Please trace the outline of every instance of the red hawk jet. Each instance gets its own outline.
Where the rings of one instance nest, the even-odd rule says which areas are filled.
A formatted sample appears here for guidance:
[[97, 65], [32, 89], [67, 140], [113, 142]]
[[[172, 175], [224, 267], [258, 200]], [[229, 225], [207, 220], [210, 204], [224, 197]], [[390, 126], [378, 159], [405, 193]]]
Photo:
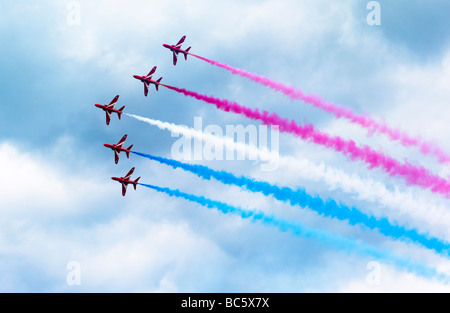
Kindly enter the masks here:
[[127, 134], [125, 134], [120, 141], [116, 144], [104, 144], [104, 146], [113, 150], [115, 154], [115, 164], [118, 164], [119, 159], [120, 155], [120, 152], [125, 152], [127, 156], [128, 159], [129, 157], [129, 155], [133, 146], [132, 144], [128, 149], [123, 148], [123, 145], [125, 141], [127, 138]]
[[126, 106], [124, 106], [118, 110], [114, 108], [114, 107], [117, 102], [119, 98], [119, 95], [118, 95], [111, 101], [112, 102], [108, 105], [95, 104], [96, 107], [102, 109], [106, 112], [106, 124], [109, 125], [111, 118], [112, 113], [117, 113], [119, 120], [121, 119], [121, 114], [124, 112], [122, 112], [125, 107]]
[[150, 73], [146, 76], [133, 75], [134, 78], [139, 80], [144, 83], [144, 95], [146, 96], [148, 95], [149, 87], [150, 84], [154, 84], [156, 88], [157, 92], [160, 84], [160, 82], [162, 79], [162, 77], [160, 78], [156, 81], [152, 79], [152, 76], [155, 72], [157, 68], [156, 66], [149, 72]]
[[164, 47], [172, 51], [173, 53], [173, 64], [176, 66], [178, 53], [180, 53], [184, 54], [185, 60], [187, 60], [187, 56], [191, 47], [185, 50], [182, 50], [181, 47], [182, 43], [185, 41], [186, 37], [187, 36], [183, 36], [180, 40], [176, 45], [173, 45], [163, 44], [163, 48]]
[[115, 177], [111, 177], [112, 180], [120, 182], [122, 185], [122, 195], [125, 197], [128, 184], [133, 184], [135, 191], [139, 180], [141, 177], [138, 178], [134, 181], [131, 180], [131, 176], [133, 173], [135, 169], [134, 166], [128, 173], [125, 177], [119, 177], [121, 178]]

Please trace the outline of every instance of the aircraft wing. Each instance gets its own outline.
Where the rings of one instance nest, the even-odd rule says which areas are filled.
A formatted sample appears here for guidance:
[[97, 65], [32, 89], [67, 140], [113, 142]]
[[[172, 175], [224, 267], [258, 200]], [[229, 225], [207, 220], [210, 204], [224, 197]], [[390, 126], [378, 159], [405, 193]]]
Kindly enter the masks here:
[[115, 164], [118, 164], [120, 153], [120, 151], [118, 150], [114, 150], [115, 154]]
[[153, 68], [146, 77], [148, 78], [154, 74], [157, 68], [157, 66], [153, 67]]
[[108, 125], [110, 124], [111, 116], [111, 112], [109, 111], [105, 111], [106, 113], [106, 124]]
[[131, 176], [133, 173], [135, 169], [134, 166], [124, 178], [126, 180], [130, 180]]
[[122, 195], [125, 196], [126, 195], [127, 187], [128, 185], [124, 183], [122, 183]]
[[177, 56], [175, 52], [173, 52], [173, 64], [176, 65], [177, 63]]
[[119, 95], [117, 95], [111, 102], [109, 105], [106, 106], [109, 108], [114, 108], [114, 107], [117, 102], [119, 98]]
[[144, 83], [144, 95], [147, 96], [148, 94], [149, 88], [148, 90], [148, 85], [145, 81]]
[[180, 40], [175, 46], [178, 48], [180, 48], [181, 44], [185, 41], [186, 37], [187, 36], [183, 36]]
[[118, 143], [117, 146], [121, 148], [122, 148], [122, 147], [124, 143], [127, 138], [127, 134], [126, 133]]

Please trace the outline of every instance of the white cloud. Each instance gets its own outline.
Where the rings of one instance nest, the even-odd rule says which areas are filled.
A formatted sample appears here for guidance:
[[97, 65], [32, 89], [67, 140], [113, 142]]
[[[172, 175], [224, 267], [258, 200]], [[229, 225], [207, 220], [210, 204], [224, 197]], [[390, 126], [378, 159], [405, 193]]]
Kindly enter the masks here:
[[[85, 290], [124, 290], [177, 291], [184, 286], [179, 286], [181, 280], [190, 279], [193, 269], [199, 277], [203, 269], [210, 264], [217, 266], [227, 258], [214, 243], [195, 234], [185, 222], [157, 220], [139, 217], [142, 212], [156, 210], [168, 210], [168, 206], [154, 201], [152, 206], [141, 210], [143, 202], [129, 195], [126, 208], [121, 208], [119, 203], [114, 204], [110, 199], [119, 198], [119, 188], [104, 187], [105, 183], [83, 175], [72, 174], [69, 178], [65, 178], [64, 172], [68, 170], [59, 164], [21, 152], [10, 143], [1, 143], [0, 148], [0, 171], [9, 179], [0, 185], [0, 214], [2, 218], [0, 236], [0, 253], [4, 256], [3, 260], [19, 260], [39, 270], [33, 274], [34, 278], [22, 276], [17, 265], [4, 266], [0, 271], [14, 272], [18, 285], [4, 286], [4, 291], [23, 290], [25, 284], [25, 290], [73, 290], [64, 285], [66, 264], [71, 261], [80, 262]], [[28, 279], [37, 280], [50, 280], [41, 286], [26, 286]], [[98, 211], [105, 216], [99, 219]], [[88, 222], [94, 218], [96, 223]]]
[[105, 195], [109, 188], [105, 188], [104, 185], [88, 176], [86, 177], [61, 174], [61, 164], [53, 164], [43, 159], [42, 154], [38, 151], [27, 153], [23, 153], [10, 143], [0, 143], [0, 171], [7, 179], [3, 181], [0, 191], [0, 206], [3, 211], [15, 212], [19, 208], [26, 208], [32, 215], [37, 214], [36, 210], [40, 212], [49, 212], [66, 209], [73, 210], [73, 204], [79, 202], [81, 193], [84, 198], [92, 198], [93, 190], [96, 196]]
[[140, 291], [144, 290], [164, 292], [185, 290], [187, 281], [194, 276], [198, 276], [199, 281], [195, 283], [198, 289], [204, 279], [202, 268], [207, 271], [212, 267], [220, 267], [228, 258], [214, 243], [205, 238], [201, 238], [184, 223], [162, 222], [157, 223], [146, 220], [142, 220], [136, 216], [127, 216], [88, 231], [97, 242], [97, 246], [85, 251], [79, 244], [74, 256], [78, 255], [80, 263], [83, 268], [84, 281], [88, 289], [109, 290], [129, 290]]
[[430, 63], [421, 65], [412, 63], [400, 63], [392, 68], [389, 74], [390, 80], [394, 85], [396, 92], [393, 101], [394, 105], [392, 110], [389, 111], [387, 119], [400, 126], [414, 133], [419, 134], [430, 141], [434, 141], [450, 154], [450, 146], [447, 139], [450, 135], [450, 130], [448, 126], [448, 117], [450, 113], [450, 109], [448, 105], [448, 100], [450, 97], [450, 90], [447, 85], [450, 80], [450, 49], [443, 57], [443, 58]]
[[343, 293], [425, 293], [450, 293], [450, 286], [441, 283], [437, 281], [429, 280], [415, 276], [411, 274], [398, 272], [387, 266], [382, 266], [380, 273], [379, 283], [373, 282], [370, 278], [366, 277], [348, 282], [346, 282], [336, 291]]

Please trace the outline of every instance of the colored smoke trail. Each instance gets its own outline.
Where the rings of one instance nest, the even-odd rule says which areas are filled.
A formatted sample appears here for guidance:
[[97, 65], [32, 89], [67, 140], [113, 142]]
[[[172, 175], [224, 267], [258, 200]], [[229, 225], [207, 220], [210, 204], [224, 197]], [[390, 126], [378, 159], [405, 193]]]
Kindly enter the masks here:
[[371, 133], [378, 132], [386, 135], [391, 139], [399, 142], [405, 146], [417, 146], [423, 154], [434, 155], [442, 163], [450, 162], [450, 156], [435, 144], [427, 142], [418, 136], [413, 137], [400, 130], [389, 127], [386, 123], [377, 121], [371, 117], [366, 115], [359, 115], [354, 113], [351, 109], [322, 100], [320, 96], [306, 95], [301, 90], [290, 87], [262, 76], [251, 73], [241, 69], [232, 67], [232, 66], [202, 57], [197, 55], [191, 54], [193, 56], [216, 66], [223, 68], [241, 76], [248, 78], [255, 82], [271, 88], [276, 91], [281, 92], [295, 100], [301, 100], [314, 106], [322, 110], [332, 114], [339, 118], [343, 117], [367, 129]]
[[[138, 120], [157, 127], [162, 130], [166, 130], [183, 136], [187, 138], [192, 138], [213, 144], [216, 146], [223, 145], [228, 149], [238, 151], [245, 155], [250, 155], [257, 156], [262, 162], [276, 163], [292, 172], [296, 172], [296, 177], [316, 181], [324, 181], [328, 186], [329, 190], [334, 190], [338, 188], [347, 193], [355, 193], [357, 199], [372, 202], [376, 202], [391, 209], [390, 213], [390, 217], [398, 221], [394, 216], [398, 217], [411, 216], [421, 224], [425, 222], [430, 225], [450, 225], [450, 212], [448, 207], [434, 199], [428, 199], [418, 196], [412, 192], [391, 191], [381, 182], [362, 178], [356, 173], [350, 175], [339, 169], [330, 166], [323, 163], [319, 164], [312, 162], [305, 158], [282, 156], [275, 152], [269, 151], [265, 148], [259, 148], [253, 145], [240, 142], [235, 142], [234, 139], [226, 136], [222, 137], [188, 127], [125, 113], [125, 114]], [[432, 227], [429, 231], [431, 236], [436, 227]]]
[[324, 201], [320, 198], [311, 196], [303, 189], [298, 189], [294, 190], [287, 187], [281, 187], [242, 176], [237, 177], [230, 173], [223, 171], [216, 171], [205, 166], [182, 163], [178, 161], [133, 151], [132, 153], [169, 166], [173, 167], [174, 169], [179, 168], [192, 173], [207, 181], [213, 178], [227, 185], [232, 185], [247, 189], [252, 192], [264, 194], [291, 205], [298, 205], [303, 208], [307, 207], [326, 217], [336, 218], [342, 221], [347, 221], [351, 225], [363, 225], [372, 230], [376, 229], [381, 233], [392, 238], [402, 240], [407, 239], [444, 255], [449, 255], [449, 245], [435, 238], [429, 238], [420, 234], [415, 230], [408, 230], [402, 227], [390, 224], [389, 220], [385, 218], [377, 219], [366, 215], [355, 208], [350, 208], [343, 205], [339, 205], [333, 200]]
[[350, 140], [345, 140], [337, 136], [332, 136], [314, 129], [313, 125], [307, 124], [303, 126], [299, 125], [293, 120], [282, 118], [275, 113], [270, 114], [266, 111], [260, 113], [258, 109], [252, 109], [227, 100], [199, 94], [195, 92], [171, 86], [167, 86], [167, 88], [208, 103], [213, 104], [219, 109], [224, 111], [243, 115], [251, 119], [262, 121], [264, 124], [269, 125], [279, 126], [280, 132], [290, 133], [303, 139], [342, 153], [347, 156], [352, 160], [360, 160], [369, 165], [369, 168], [381, 168], [391, 176], [402, 177], [410, 185], [415, 185], [449, 197], [450, 195], [450, 183], [444, 179], [432, 173], [423, 167], [411, 165], [407, 162], [403, 164], [393, 158], [374, 150], [368, 146], [358, 147], [354, 141]]
[[267, 216], [263, 211], [247, 210], [229, 205], [225, 203], [209, 199], [202, 196], [198, 196], [167, 188], [144, 184], [140, 185], [168, 195], [172, 197], [182, 198], [201, 205], [208, 208], [215, 208], [225, 214], [232, 214], [240, 216], [243, 219], [247, 219], [277, 228], [283, 232], [290, 232], [294, 235], [309, 239], [312, 238], [344, 252], [350, 254], [356, 251], [365, 256], [375, 257], [380, 260], [394, 263], [396, 266], [429, 278], [436, 277], [441, 280], [448, 280], [444, 274], [439, 274], [433, 269], [424, 266], [411, 263], [409, 260], [399, 258], [387, 252], [382, 251], [366, 244], [321, 230], [306, 227], [298, 222], [293, 223], [273, 216]]

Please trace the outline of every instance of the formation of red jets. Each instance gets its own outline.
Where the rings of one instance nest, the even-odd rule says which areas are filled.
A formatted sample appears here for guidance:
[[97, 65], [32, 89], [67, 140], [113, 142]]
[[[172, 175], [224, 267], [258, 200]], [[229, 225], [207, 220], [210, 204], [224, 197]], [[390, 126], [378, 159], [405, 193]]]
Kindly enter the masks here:
[[[106, 125], [110, 124], [112, 114], [116, 113], [120, 121], [125, 105], [119, 109], [115, 109], [115, 106], [119, 99], [119, 94], [107, 105], [95, 104], [95, 107], [102, 109], [106, 114]], [[156, 66], [145, 76], [133, 75], [134, 78], [144, 83], [144, 95], [147, 96], [149, 91], [149, 87], [151, 84], [155, 85], [156, 91], [161, 83], [162, 77], [155, 81], [152, 77], [157, 68]], [[104, 146], [114, 151], [115, 160], [115, 164], [118, 164], [120, 155], [121, 152], [125, 152], [128, 159], [133, 145], [126, 149], [123, 146], [127, 137], [126, 133], [117, 144], [104, 144]], [[111, 177], [111, 179], [121, 183], [122, 187], [122, 195], [125, 196], [129, 184], [133, 185], [135, 191], [140, 177], [135, 180], [131, 180], [131, 176], [134, 172], [135, 168], [134, 167], [123, 177]], [[187, 36], [183, 36], [176, 45], [163, 44], [164, 47], [173, 52], [173, 64], [176, 66], [178, 54], [182, 53], [187, 61], [187, 56], [191, 47], [185, 50], [180, 49]]]

